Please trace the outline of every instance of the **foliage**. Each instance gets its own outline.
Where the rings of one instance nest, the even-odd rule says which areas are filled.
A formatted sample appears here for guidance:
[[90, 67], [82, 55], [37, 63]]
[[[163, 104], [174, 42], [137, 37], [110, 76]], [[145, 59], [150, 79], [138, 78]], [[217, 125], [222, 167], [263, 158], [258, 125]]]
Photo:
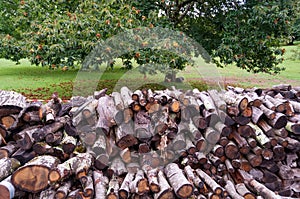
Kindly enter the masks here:
[[[83, 64], [83, 68], [99, 69], [99, 64], [106, 62], [109, 67], [113, 67], [113, 59], [119, 57], [123, 59], [125, 67], [131, 69], [133, 59], [140, 65], [140, 69], [144, 74], [159, 71], [163, 71], [167, 68], [182, 70], [189, 63], [192, 55], [202, 55], [205, 60], [209, 60], [203, 49], [196, 45], [189, 46], [183, 39], [169, 41], [168, 45], [173, 47], [165, 49], [160, 46], [150, 46], [154, 41], [163, 42], [169, 31], [161, 31], [159, 36], [164, 38], [148, 41], [152, 37], [136, 39], [134, 31], [141, 27], [148, 27], [150, 31], [157, 26], [176, 30], [185, 38], [190, 37], [203, 46], [212, 57], [214, 62], [220, 67], [233, 63], [245, 70], [255, 72], [278, 73], [283, 69], [277, 66], [283, 61], [282, 56], [285, 51], [278, 46], [291, 35], [293, 22], [299, 7], [299, 0], [269, 0], [265, 1], [257, 0], [178, 0], [174, 1], [168, 0], [157, 1], [153, 0], [128, 1], [124, 0], [60, 0], [56, 1], [48, 0], [11, 0], [0, 2], [0, 57], [17, 61], [23, 58], [29, 58], [32, 64], [54, 67], [74, 66], [74, 64], [81, 64], [90, 53], [96, 48], [97, 56], [92, 53], [98, 59], [89, 59]], [[124, 32], [132, 37], [125, 40], [120, 40], [111, 47], [107, 47], [107, 39]], [[183, 53], [183, 49], [188, 52]]]

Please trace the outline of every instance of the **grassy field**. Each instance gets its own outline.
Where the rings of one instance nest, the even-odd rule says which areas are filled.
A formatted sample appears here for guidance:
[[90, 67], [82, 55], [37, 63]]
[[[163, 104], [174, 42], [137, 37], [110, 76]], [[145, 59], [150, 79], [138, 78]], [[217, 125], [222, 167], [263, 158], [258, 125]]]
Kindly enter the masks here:
[[[130, 71], [126, 71], [117, 66], [114, 70], [105, 70], [105, 66], [98, 72], [79, 72], [75, 69], [66, 71], [56, 70], [50, 70], [46, 67], [41, 67], [33, 66], [26, 60], [22, 60], [20, 65], [16, 65], [11, 61], [0, 59], [0, 89], [7, 90], [13, 90], [24, 94], [29, 98], [47, 99], [55, 91], [59, 92], [60, 96], [65, 99], [77, 94], [84, 95], [90, 94], [93, 90], [108, 87], [110, 92], [117, 90], [124, 85], [128, 86], [133, 89], [147, 87], [151, 84], [153, 89], [160, 89], [171, 85], [163, 83], [164, 75], [160, 74], [145, 77], [139, 73], [137, 69]], [[293, 55], [292, 51], [296, 46], [285, 46], [287, 52], [285, 56], [286, 60], [283, 65], [287, 69], [278, 75], [258, 74], [252, 74], [233, 66], [228, 66], [225, 68], [217, 68], [211, 64], [206, 64], [200, 59], [195, 60], [195, 67], [188, 67], [177, 75], [184, 77], [186, 84], [176, 84], [177, 87], [182, 86], [185, 88], [190, 88], [197, 87], [201, 89], [206, 89], [212, 87], [224, 87], [229, 84], [245, 87], [261, 87], [265, 88], [275, 84], [284, 83], [289, 83], [295, 86], [300, 86], [300, 60], [292, 60]], [[120, 62], [116, 64], [121, 65]]]

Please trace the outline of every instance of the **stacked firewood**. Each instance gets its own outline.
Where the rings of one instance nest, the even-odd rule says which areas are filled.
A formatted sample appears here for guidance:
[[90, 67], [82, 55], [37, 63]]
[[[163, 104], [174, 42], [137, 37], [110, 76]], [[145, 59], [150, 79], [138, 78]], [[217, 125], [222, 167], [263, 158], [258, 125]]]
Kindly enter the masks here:
[[300, 153], [300, 88], [293, 88], [289, 85], [281, 84], [269, 89], [246, 89], [228, 86], [226, 90], [200, 91], [196, 89], [185, 91], [174, 88], [157, 91], [146, 89], [132, 91], [124, 86], [120, 91], [107, 94], [107, 89], [95, 92], [93, 96], [86, 97], [76, 96], [66, 103], [62, 102], [56, 92], [46, 104], [37, 101], [29, 102], [21, 95], [14, 92], [0, 91], [0, 199], [17, 198], [130, 198], [160, 199], [171, 198], [273, 198], [300, 197], [300, 161], [298, 157]]

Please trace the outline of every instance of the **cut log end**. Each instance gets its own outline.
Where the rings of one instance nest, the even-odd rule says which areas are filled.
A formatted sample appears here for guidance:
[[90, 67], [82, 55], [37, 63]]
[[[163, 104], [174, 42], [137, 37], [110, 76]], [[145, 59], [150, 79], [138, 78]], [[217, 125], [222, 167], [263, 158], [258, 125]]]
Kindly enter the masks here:
[[15, 172], [12, 177], [12, 182], [14, 185], [22, 190], [34, 193], [37, 193], [43, 190], [48, 186], [48, 182], [49, 168], [43, 166], [37, 165], [29, 165]]
[[188, 184], [187, 184], [185, 185], [184, 185], [178, 190], [176, 194], [182, 198], [186, 198], [190, 197], [193, 192], [193, 188], [192, 185]]

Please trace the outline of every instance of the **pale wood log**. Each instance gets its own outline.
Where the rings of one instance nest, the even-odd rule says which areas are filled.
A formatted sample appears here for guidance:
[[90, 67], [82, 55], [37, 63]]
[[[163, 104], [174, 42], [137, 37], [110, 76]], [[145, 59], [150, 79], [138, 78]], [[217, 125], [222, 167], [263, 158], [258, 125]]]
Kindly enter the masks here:
[[[251, 148], [255, 148], [257, 146], [257, 142], [254, 138], [250, 137], [246, 139], [248, 140], [247, 141], [249, 145]], [[251, 126], [250, 128], [252, 129]]]
[[56, 191], [51, 187], [48, 188], [48, 189], [41, 191], [39, 195], [39, 199], [45, 199], [54, 198]]
[[118, 199], [118, 192], [120, 187], [118, 179], [116, 176], [113, 176], [108, 185], [107, 197], [105, 198], [110, 199]]
[[236, 188], [235, 190], [235, 186], [232, 181], [228, 180], [227, 181], [225, 187], [226, 190], [231, 197], [235, 199], [241, 199], [245, 198], [243, 197], [237, 193]]
[[219, 140], [220, 136], [221, 133], [217, 131], [210, 127], [206, 128], [206, 129], [204, 133], [204, 136], [207, 141], [212, 144], [216, 144]]
[[238, 183], [240, 184], [236, 184], [235, 186], [238, 193], [242, 196], [244, 197], [242, 198], [249, 199], [254, 199], [256, 198], [255, 195], [248, 190], [244, 183]]
[[223, 123], [223, 122], [220, 121], [216, 123], [214, 127], [217, 131], [221, 133], [222, 136], [228, 136], [232, 131], [232, 129], [228, 126]]
[[136, 137], [141, 141], [144, 142], [148, 142], [151, 138], [153, 135], [153, 133], [151, 129], [151, 119], [147, 112], [146, 112], [142, 110], [138, 112], [134, 115], [134, 129], [136, 133]]
[[58, 188], [55, 194], [54, 198], [57, 199], [63, 199], [67, 197], [69, 192], [70, 192], [71, 185], [71, 181], [66, 181], [65, 183]]
[[16, 141], [18, 145], [21, 149], [28, 150], [30, 149], [35, 141], [33, 137], [33, 134], [37, 131], [43, 126], [40, 125], [36, 125], [38, 126], [32, 126], [23, 130], [14, 136], [14, 138]]
[[124, 174], [128, 171], [127, 170], [124, 163], [121, 159], [122, 158], [117, 157], [116, 158], [112, 160], [111, 167], [110, 165], [109, 172], [112, 174], [110, 175], [114, 174], [115, 176], [119, 176]]
[[256, 123], [262, 118], [263, 114], [264, 114], [262, 110], [256, 107], [252, 107], [252, 121], [254, 124], [258, 124]]
[[94, 94], [94, 98], [97, 99], [101, 98], [101, 97], [105, 96], [106, 93], [108, 89], [106, 88], [103, 89], [99, 91], [95, 91]]
[[200, 92], [195, 95], [199, 98], [200, 98], [201, 102], [202, 101], [205, 108], [208, 112], [213, 112], [217, 109], [216, 108], [211, 98], [207, 92]]
[[93, 181], [92, 176], [92, 172], [89, 172], [87, 176], [86, 176], [82, 179], [80, 179], [83, 189], [83, 196], [86, 198], [92, 198], [94, 197], [94, 193], [95, 193]]
[[154, 194], [154, 199], [163, 199], [174, 198], [174, 195], [171, 187], [165, 177], [162, 171], [159, 170], [158, 175], [158, 179], [160, 190], [159, 192]]
[[221, 157], [218, 157], [210, 153], [208, 155], [208, 160], [210, 161], [213, 166], [218, 167], [222, 162], [220, 158]]
[[262, 159], [261, 155], [257, 155], [252, 153], [248, 153], [246, 156], [248, 160], [252, 167], [256, 167], [260, 166], [261, 162], [262, 164]]
[[217, 108], [223, 110], [227, 109], [226, 108], [226, 104], [225, 101], [222, 100], [219, 95], [217, 90], [208, 90], [210, 91], [206, 91], [208, 92], [216, 107]]
[[228, 172], [230, 173], [234, 173], [235, 171], [235, 169], [232, 164], [230, 160], [228, 159], [226, 159], [225, 162], [226, 167]]
[[10, 175], [19, 167], [20, 167], [20, 162], [17, 160], [13, 158], [10, 158], [7, 157], [0, 159], [0, 181], [1, 181], [5, 178]]
[[200, 177], [212, 190], [215, 194], [220, 195], [223, 193], [223, 190], [220, 185], [207, 174], [200, 169], [197, 169], [196, 172]]
[[130, 194], [130, 189], [129, 187], [134, 178], [135, 175], [136, 174], [128, 172], [130, 173], [127, 173], [124, 179], [118, 192], [120, 198], [125, 199], [129, 198]]
[[262, 157], [267, 160], [269, 160], [273, 158], [274, 154], [272, 150], [268, 148], [263, 148], [262, 153]]
[[184, 175], [183, 176], [182, 170], [179, 169], [178, 165], [174, 163], [171, 163], [166, 166], [164, 171], [170, 183], [173, 188], [175, 193], [178, 197], [185, 198], [190, 197], [193, 191], [193, 189], [192, 184], [188, 181]]
[[95, 192], [95, 199], [102, 199], [106, 197], [106, 189], [109, 181], [107, 177], [103, 175], [102, 171], [96, 170], [94, 171], [93, 172], [93, 177]]
[[132, 180], [129, 186], [131, 193], [136, 193], [140, 195], [142, 195], [150, 191], [150, 190], [147, 178], [145, 178], [143, 170], [138, 170], [136, 174], [135, 175], [133, 182]]
[[24, 165], [14, 172], [11, 179], [14, 186], [21, 190], [22, 190], [34, 193], [40, 192], [40, 191], [45, 189], [48, 185], [48, 179], [47, 177], [50, 171], [50, 169], [58, 165], [59, 160], [57, 158], [50, 156], [44, 155], [46, 156], [39, 156], [33, 159], [29, 162]]
[[76, 199], [82, 197], [80, 196], [81, 194], [80, 195], [81, 190], [79, 188], [71, 191], [70, 191], [67, 197], [67, 199]]
[[132, 103], [133, 102], [132, 97], [133, 92], [128, 88], [124, 86], [124, 88], [123, 86], [120, 90], [121, 97], [124, 104], [125, 109], [126, 108], [129, 107]]
[[157, 168], [153, 168], [148, 165], [144, 165], [143, 168], [143, 170], [145, 173], [149, 182], [149, 186], [151, 191], [154, 193], [158, 193], [160, 190], [158, 179], [158, 170]]
[[248, 125], [253, 128], [254, 131], [256, 136], [255, 137], [257, 141], [258, 141], [261, 146], [265, 146], [269, 144], [270, 142], [270, 140], [258, 126], [253, 124], [254, 123], [249, 123]]
[[271, 102], [273, 104], [274, 104], [275, 107], [277, 112], [284, 112], [285, 110], [285, 106], [283, 102], [278, 99], [276, 99], [268, 95], [265, 95], [265, 100], [267, 100]]
[[77, 142], [76, 138], [75, 138], [72, 136], [70, 136], [65, 133], [64, 136], [63, 140], [61, 141], [61, 145], [64, 152], [68, 154], [72, 153], [74, 150], [76, 146]]
[[113, 126], [115, 123], [114, 119], [117, 112], [117, 110], [114, 104], [114, 102], [113, 98], [106, 95], [106, 96], [101, 97], [98, 101], [97, 112], [99, 116], [98, 121], [96, 125], [96, 129], [99, 131], [103, 131], [106, 134], [108, 134], [109, 130], [109, 128]]
[[300, 103], [295, 101], [290, 100], [289, 103], [292, 105], [295, 112], [300, 113]]

